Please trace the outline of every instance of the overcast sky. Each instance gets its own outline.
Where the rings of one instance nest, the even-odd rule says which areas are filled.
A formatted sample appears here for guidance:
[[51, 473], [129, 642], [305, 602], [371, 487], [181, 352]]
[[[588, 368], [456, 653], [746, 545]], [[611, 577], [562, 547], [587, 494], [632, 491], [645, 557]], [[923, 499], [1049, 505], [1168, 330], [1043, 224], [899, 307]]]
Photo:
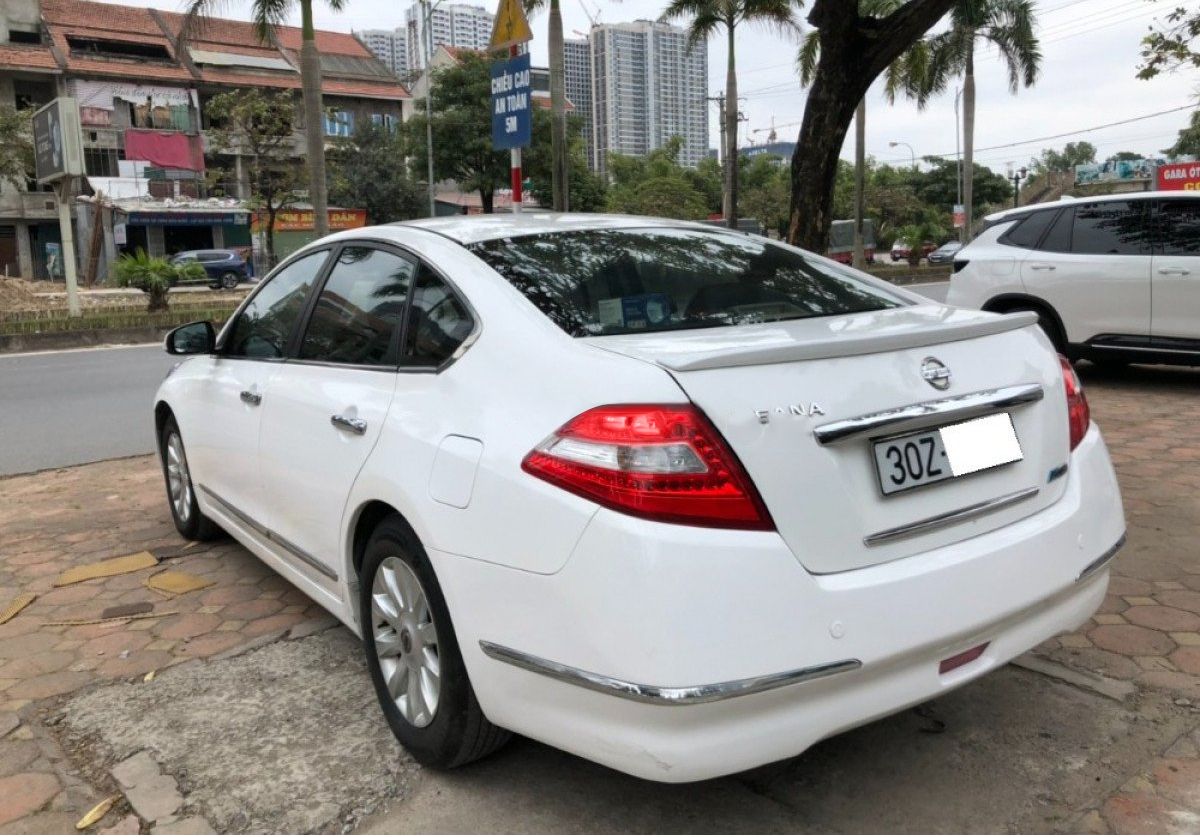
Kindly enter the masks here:
[[[993, 49], [982, 47], [977, 60], [977, 149], [1016, 144], [1012, 147], [978, 151], [977, 161], [1001, 172], [1010, 161], [1022, 166], [1046, 147], [1059, 147], [1071, 140], [1086, 140], [1097, 146], [1100, 159], [1124, 150], [1153, 154], [1170, 145], [1188, 117], [1186, 110], [1084, 134], [1083, 129], [1194, 104], [1200, 91], [1200, 72], [1176, 73], [1147, 82], [1136, 79], [1141, 37], [1156, 17], [1178, 5], [1200, 9], [1199, 0], [1037, 0], [1043, 57], [1041, 80], [1032, 88], [1010, 95], [1004, 65]], [[768, 31], [748, 27], [739, 31], [737, 53], [743, 122], [741, 142], [765, 141], [773, 117], [780, 140], [795, 140], [805, 101], [793, 70], [796, 44]], [[890, 106], [876, 88], [868, 99], [867, 152], [878, 160], [903, 163], [910, 159], [907, 147], [889, 148], [890, 141], [910, 143], [918, 157], [933, 154], [953, 155], [956, 149], [953, 88], [922, 111], [907, 101]], [[342, 31], [401, 26], [407, 0], [348, 0], [345, 12], [333, 14], [321, 0], [314, 0], [318, 27]], [[658, 17], [666, 0], [562, 0], [565, 33], [586, 32], [590, 24], [585, 7], [603, 23]], [[709, 95], [724, 89], [726, 51], [723, 36], [709, 43]], [[530, 20], [536, 37], [531, 46], [534, 63], [546, 65], [545, 13]], [[247, 0], [230, 0], [223, 13], [236, 17], [246, 17]], [[172, 9], [171, 0], [126, 0], [137, 4]], [[711, 145], [717, 146], [716, 106], [710, 112]], [[1071, 133], [1067, 138], [1039, 141], [1040, 137]], [[844, 154], [852, 156], [852, 133]], [[495, 0], [477, 2], [494, 10]]]

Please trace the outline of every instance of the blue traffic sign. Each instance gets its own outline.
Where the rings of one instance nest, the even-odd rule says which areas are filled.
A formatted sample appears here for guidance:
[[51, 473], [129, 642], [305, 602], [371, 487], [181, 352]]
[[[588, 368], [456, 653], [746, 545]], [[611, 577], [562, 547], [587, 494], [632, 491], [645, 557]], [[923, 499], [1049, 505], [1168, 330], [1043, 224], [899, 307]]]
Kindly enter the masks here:
[[494, 63], [491, 67], [491, 91], [493, 147], [498, 150], [510, 149], [530, 145], [532, 124], [530, 55], [526, 53], [506, 60]]

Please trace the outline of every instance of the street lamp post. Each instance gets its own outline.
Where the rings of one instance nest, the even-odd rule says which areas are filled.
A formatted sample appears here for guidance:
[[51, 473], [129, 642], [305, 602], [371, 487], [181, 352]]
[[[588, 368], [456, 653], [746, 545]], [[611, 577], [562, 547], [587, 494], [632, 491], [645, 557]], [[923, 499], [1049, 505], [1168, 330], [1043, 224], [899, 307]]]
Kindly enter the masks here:
[[1009, 174], [1009, 178], [1012, 180], [1014, 189], [1014, 208], [1019, 208], [1019, 194], [1020, 182], [1028, 176], [1028, 172], [1027, 168], [1023, 166], [1019, 169], [1013, 170], [1010, 163]]
[[916, 172], [917, 166], [915, 159], [915, 152], [912, 146], [906, 142], [890, 141], [888, 146], [891, 148], [895, 148], [899, 146], [904, 146], [909, 150], [911, 159], [912, 169]]

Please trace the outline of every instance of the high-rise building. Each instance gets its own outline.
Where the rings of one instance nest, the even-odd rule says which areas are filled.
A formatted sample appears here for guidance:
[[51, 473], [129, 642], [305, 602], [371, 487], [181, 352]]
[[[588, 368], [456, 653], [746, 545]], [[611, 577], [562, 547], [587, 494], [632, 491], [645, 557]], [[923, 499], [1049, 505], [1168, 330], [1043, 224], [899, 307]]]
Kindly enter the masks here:
[[410, 70], [407, 32], [403, 27], [392, 30], [376, 29], [358, 31], [354, 32], [355, 36], [377, 57], [399, 77], [406, 76]]
[[[460, 3], [443, 3], [433, 8], [429, 19], [434, 52], [438, 46], [476, 50], [488, 49], [495, 16], [484, 8]], [[423, 6], [419, 3], [413, 3], [405, 14], [405, 30], [407, 38], [407, 50], [410, 70], [423, 69], [426, 52]]]
[[707, 51], [702, 44], [690, 49], [686, 30], [669, 24], [645, 20], [628, 23], [594, 25], [590, 34], [592, 79], [593, 167], [604, 172], [609, 152], [641, 156], [664, 145], [674, 135], [683, 139], [679, 163], [693, 167], [706, 155], [708, 144]]
[[564, 42], [564, 84], [566, 97], [574, 107], [573, 113], [582, 119], [582, 132], [585, 144], [587, 164], [594, 169], [592, 102], [592, 79], [590, 43], [588, 39], [576, 40], [567, 38]]

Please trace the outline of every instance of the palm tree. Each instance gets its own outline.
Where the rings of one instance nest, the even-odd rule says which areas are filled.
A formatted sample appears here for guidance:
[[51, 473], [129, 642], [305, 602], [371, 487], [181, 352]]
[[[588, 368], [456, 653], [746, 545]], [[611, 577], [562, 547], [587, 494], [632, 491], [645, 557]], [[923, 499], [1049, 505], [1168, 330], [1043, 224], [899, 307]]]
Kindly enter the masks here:
[[[894, 104], [897, 96], [901, 92], [917, 100], [922, 108], [925, 102], [923, 85], [928, 77], [930, 38], [924, 37], [916, 42], [899, 58], [889, 65], [884, 74], [885, 84], [884, 91], [889, 104]], [[856, 124], [854, 250], [853, 258], [856, 267], [863, 267], [863, 223], [865, 212], [865, 136], [866, 98], [859, 102], [855, 119]], [[805, 36], [798, 51], [796, 63], [802, 86], [810, 85], [816, 73], [820, 55], [819, 31], [811, 30]], [[859, 13], [865, 17], [886, 17], [904, 5], [905, 0], [859, 0]]]
[[727, 222], [730, 228], [737, 228], [738, 174], [737, 126], [738, 122], [738, 106], [735, 52], [735, 35], [737, 27], [743, 23], [761, 23], [784, 32], [796, 31], [798, 27], [794, 14], [792, 0], [671, 0], [659, 20], [688, 18], [689, 50], [703, 43], [721, 27], [725, 28], [728, 48], [727, 72], [723, 128], [726, 148], [725, 177]]
[[[314, 229], [318, 237], [328, 234], [328, 210], [320, 58], [315, 42], [312, 0], [252, 0], [252, 19], [257, 36], [263, 44], [276, 42], [276, 28], [286, 24], [288, 18], [298, 4], [301, 15], [301, 35], [300, 68], [307, 157], [310, 173], [310, 196], [314, 217]], [[222, 0], [188, 0], [182, 32], [185, 39], [201, 31], [205, 23], [223, 4]], [[345, 6], [346, 0], [324, 0], [331, 10], [339, 13]]]
[[568, 171], [569, 172], [566, 114], [564, 37], [560, 0], [525, 0], [525, 9], [527, 13], [535, 12], [548, 3], [548, 27], [549, 69], [552, 123], [551, 128], [551, 142], [552, 208], [556, 211], [568, 211], [569, 204]]
[[950, 29], [931, 37], [931, 57], [922, 99], [945, 89], [951, 77], [963, 75], [963, 198], [965, 213], [964, 239], [970, 240], [973, 223], [974, 137], [975, 117], [975, 52], [977, 41], [986, 40], [997, 49], [1008, 70], [1010, 91], [1015, 95], [1021, 86], [1030, 87], [1037, 81], [1042, 57], [1039, 38], [1036, 33], [1036, 13], [1032, 0], [959, 0], [950, 11]]

